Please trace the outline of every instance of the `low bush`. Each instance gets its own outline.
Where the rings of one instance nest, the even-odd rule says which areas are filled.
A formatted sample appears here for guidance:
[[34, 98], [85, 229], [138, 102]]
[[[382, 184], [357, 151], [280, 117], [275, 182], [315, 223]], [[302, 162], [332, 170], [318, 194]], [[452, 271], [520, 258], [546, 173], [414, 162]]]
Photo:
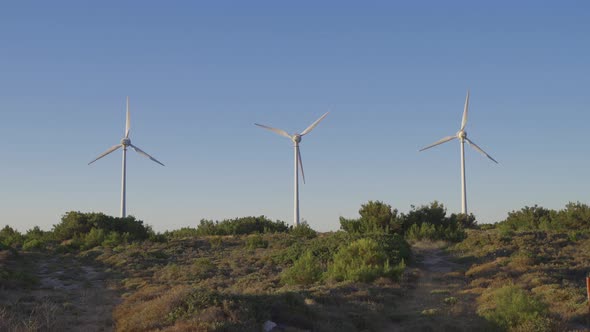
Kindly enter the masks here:
[[105, 239], [105, 233], [103, 229], [92, 228], [86, 235], [84, 238], [84, 242], [82, 246], [82, 248], [86, 250], [89, 249], [93, 248], [102, 244]]
[[177, 230], [169, 231], [165, 231], [164, 236], [169, 240], [178, 239], [191, 238], [195, 237], [199, 234], [196, 228], [186, 227], [184, 227]]
[[302, 223], [301, 225], [294, 227], [290, 228], [289, 234], [297, 238], [306, 239], [312, 239], [316, 237], [317, 237], [317, 232], [310, 227], [307, 223]]
[[314, 256], [312, 251], [308, 250], [294, 262], [293, 266], [283, 271], [281, 275], [281, 279], [284, 284], [293, 285], [310, 285], [320, 280], [322, 276], [323, 270], [318, 258]]
[[466, 215], [462, 214], [452, 214], [448, 217], [445, 206], [435, 201], [428, 205], [424, 205], [419, 207], [411, 206], [411, 210], [406, 214], [398, 214], [398, 211], [390, 206], [379, 201], [370, 201], [366, 204], [362, 205], [359, 211], [361, 218], [357, 219], [352, 219], [340, 218], [341, 229], [350, 234], [401, 234], [412, 240], [442, 240], [456, 242], [463, 240], [466, 236], [464, 229], [472, 228], [476, 228], [477, 224], [473, 214]]
[[386, 251], [377, 241], [367, 238], [363, 238], [349, 244], [341, 248], [334, 256], [333, 263], [328, 266], [327, 277], [337, 281], [351, 281], [370, 282], [379, 277], [386, 277], [397, 280], [405, 268], [405, 262], [402, 260], [397, 266], [392, 267]]
[[0, 231], [0, 244], [6, 247], [13, 247], [13, 248], [22, 246], [25, 239], [23, 235], [16, 230], [7, 225]]
[[260, 233], [283, 233], [288, 231], [289, 227], [282, 221], [272, 221], [264, 216], [259, 217], [247, 217], [231, 219], [220, 221], [222, 222], [202, 219], [196, 230], [196, 235], [204, 236], [209, 235], [242, 235]]
[[36, 239], [30, 239], [32, 240], [27, 240], [23, 245], [22, 249], [25, 250], [37, 250], [42, 249], [46, 247], [46, 243], [43, 242], [43, 241]]
[[127, 244], [129, 240], [129, 233], [120, 233], [113, 231], [111, 231], [111, 232], [107, 234], [102, 242], [102, 246], [109, 247], [115, 247], [120, 245]]
[[440, 226], [436, 226], [429, 223], [423, 223], [420, 225], [414, 223], [406, 233], [406, 238], [413, 241], [426, 240], [441, 240], [455, 242], [459, 242], [468, 237], [461, 225], [456, 224], [452, 224], [446, 227]]
[[362, 205], [359, 211], [361, 217], [358, 219], [347, 219], [343, 217], [340, 217], [340, 221], [341, 229], [351, 234], [384, 233], [392, 234], [399, 231], [400, 227], [400, 221], [397, 215], [397, 210], [391, 208], [391, 206], [380, 201], [370, 201], [367, 203]]
[[53, 235], [56, 240], [61, 242], [73, 239], [77, 236], [84, 237], [94, 229], [97, 229], [92, 236], [98, 236], [98, 230], [102, 230], [103, 234], [108, 234], [114, 232], [121, 234], [128, 233], [127, 238], [131, 241], [142, 241], [150, 238], [154, 233], [150, 226], [144, 225], [142, 221], [130, 216], [123, 218], [119, 218], [108, 216], [102, 213], [84, 213], [71, 211], [67, 213], [62, 217], [62, 221], [58, 224], [53, 226]]
[[531, 207], [526, 206], [520, 210], [509, 212], [508, 217], [497, 225], [500, 230], [505, 232], [510, 231], [530, 231], [541, 230], [554, 232], [559, 231], [567, 232], [573, 229], [580, 230], [590, 230], [590, 206], [579, 202], [574, 203], [570, 202], [562, 210], [551, 210], [535, 205]]
[[550, 331], [550, 326], [547, 325], [545, 318], [548, 314], [548, 309], [546, 304], [545, 304], [525, 290], [513, 285], [509, 285], [493, 290], [489, 296], [491, 303], [488, 307], [484, 306], [478, 313], [501, 328], [505, 330], [518, 328], [524, 326], [533, 326], [544, 329], [536, 329], [533, 331]]
[[267, 248], [268, 246], [268, 241], [264, 239], [261, 235], [257, 234], [250, 236], [246, 238], [246, 247], [251, 250], [261, 248]]

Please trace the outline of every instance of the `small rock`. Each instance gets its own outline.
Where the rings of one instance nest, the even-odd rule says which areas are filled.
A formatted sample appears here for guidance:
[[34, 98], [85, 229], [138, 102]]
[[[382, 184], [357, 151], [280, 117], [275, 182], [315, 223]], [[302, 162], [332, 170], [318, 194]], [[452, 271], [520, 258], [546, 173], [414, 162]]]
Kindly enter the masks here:
[[264, 332], [268, 332], [272, 331], [276, 326], [277, 328], [277, 324], [271, 321], [266, 321], [263, 326], [263, 330]]

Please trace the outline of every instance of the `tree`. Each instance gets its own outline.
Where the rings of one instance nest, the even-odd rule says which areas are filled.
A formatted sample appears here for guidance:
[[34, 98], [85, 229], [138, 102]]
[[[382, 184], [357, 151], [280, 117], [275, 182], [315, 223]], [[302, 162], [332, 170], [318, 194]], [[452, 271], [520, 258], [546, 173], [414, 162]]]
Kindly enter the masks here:
[[392, 208], [391, 206], [380, 201], [370, 201], [367, 203], [362, 205], [359, 211], [361, 217], [358, 219], [347, 219], [343, 217], [340, 217], [341, 229], [349, 233], [394, 233], [398, 231], [400, 227], [397, 215], [398, 211]]

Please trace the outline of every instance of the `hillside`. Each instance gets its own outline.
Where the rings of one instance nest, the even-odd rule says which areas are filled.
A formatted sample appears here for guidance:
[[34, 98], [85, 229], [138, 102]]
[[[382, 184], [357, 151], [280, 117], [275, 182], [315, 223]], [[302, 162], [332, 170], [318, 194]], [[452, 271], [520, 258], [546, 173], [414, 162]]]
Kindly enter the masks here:
[[[242, 218], [216, 223], [204, 221], [196, 228], [156, 234], [137, 220], [122, 221], [98, 214], [69, 214], [50, 232], [33, 231], [23, 235], [5, 228], [0, 233], [0, 331], [60, 331], [69, 330], [104, 331], [261, 331], [264, 325], [278, 331], [553, 331], [588, 330], [589, 324], [584, 280], [590, 265], [590, 232], [582, 230], [577, 231], [515, 228], [512, 222], [457, 231], [449, 222], [453, 218], [442, 215], [441, 223], [431, 227], [425, 222], [416, 227], [410, 225], [402, 232], [409, 217], [385, 213], [387, 220], [396, 221], [399, 227], [381, 221], [382, 231], [316, 233], [308, 227], [293, 229], [261, 217]], [[362, 214], [358, 220], [343, 219], [343, 224], [363, 228], [368, 219]], [[448, 232], [456, 242], [435, 239]], [[433, 214], [422, 214], [432, 222]], [[127, 229], [114, 230], [113, 225]]]

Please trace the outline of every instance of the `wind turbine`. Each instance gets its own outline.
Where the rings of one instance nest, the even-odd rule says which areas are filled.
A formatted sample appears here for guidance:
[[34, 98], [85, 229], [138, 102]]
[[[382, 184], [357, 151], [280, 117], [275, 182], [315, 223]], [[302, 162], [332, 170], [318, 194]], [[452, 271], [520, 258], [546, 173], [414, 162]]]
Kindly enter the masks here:
[[462, 213], [467, 215], [466, 179], [465, 176], [465, 151], [464, 146], [465, 140], [476, 150], [497, 164], [498, 162], [477, 145], [474, 142], [467, 138], [467, 133], [465, 129], [467, 122], [468, 117], [469, 95], [469, 89], [467, 93], [464, 109], [461, 126], [459, 131], [453, 136], [447, 136], [432, 144], [419, 150], [422, 151], [444, 143], [452, 140], [456, 138], [460, 140], [461, 158], [461, 167], [462, 189]]
[[130, 145], [136, 152], [163, 166], [165, 165], [154, 158], [136, 146], [131, 143], [131, 139], [129, 138], [130, 130], [130, 122], [129, 101], [129, 97], [127, 97], [126, 104], [126, 124], [125, 135], [119, 144], [112, 147], [105, 152], [100, 155], [89, 163], [87, 164], [89, 165], [111, 153], [122, 147], [123, 148], [122, 171], [122, 178], [121, 201], [121, 218], [126, 217], [126, 159], [127, 149]]
[[289, 135], [286, 131], [259, 124], [254, 124], [265, 129], [275, 132], [275, 133], [288, 138], [294, 143], [294, 162], [295, 166], [294, 179], [294, 224], [296, 227], [300, 225], [299, 206], [299, 168], [301, 168], [301, 174], [305, 185], [305, 178], [299, 145], [302, 140], [302, 137], [311, 132], [329, 113], [328, 111], [318, 119], [302, 132], [299, 134], [295, 134]]

